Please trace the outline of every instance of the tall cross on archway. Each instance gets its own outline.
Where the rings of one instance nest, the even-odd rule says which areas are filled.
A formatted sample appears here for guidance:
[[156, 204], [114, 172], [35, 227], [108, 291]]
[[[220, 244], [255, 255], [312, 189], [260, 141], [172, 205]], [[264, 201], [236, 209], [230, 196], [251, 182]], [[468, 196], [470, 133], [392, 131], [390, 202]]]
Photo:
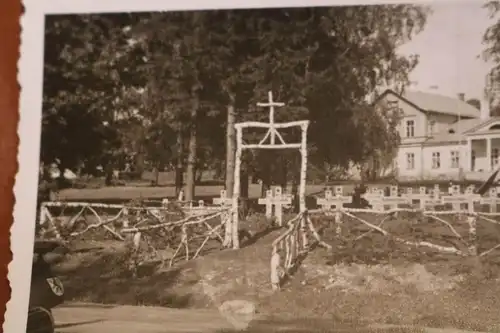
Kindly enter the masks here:
[[257, 106], [262, 107], [269, 107], [269, 122], [270, 126], [269, 130], [270, 138], [270, 143], [273, 144], [275, 143], [275, 133], [276, 131], [274, 127], [274, 115], [275, 107], [282, 107], [286, 104], [284, 103], [278, 102], [274, 102], [273, 99], [273, 95], [272, 91], [268, 91], [268, 102], [264, 103], [257, 103]]

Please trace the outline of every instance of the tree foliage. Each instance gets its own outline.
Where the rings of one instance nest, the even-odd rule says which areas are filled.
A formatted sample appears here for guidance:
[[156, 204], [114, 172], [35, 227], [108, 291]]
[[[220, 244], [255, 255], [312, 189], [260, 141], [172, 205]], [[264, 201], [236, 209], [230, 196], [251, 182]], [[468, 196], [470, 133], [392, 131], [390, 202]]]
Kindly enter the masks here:
[[[489, 27], [488, 27], [483, 36], [483, 43], [487, 45], [483, 53], [485, 59], [493, 63], [493, 67], [490, 72], [490, 84], [486, 88], [485, 94], [490, 97], [497, 97], [500, 92], [498, 90], [500, 79], [500, 1], [497, 0], [493, 1], [488, 1], [483, 7], [488, 10], [491, 18], [495, 22]], [[492, 105], [493, 109], [497, 109], [500, 105]], [[495, 110], [492, 114], [496, 114]]]
[[[408, 84], [408, 75], [418, 62], [418, 56], [404, 57], [396, 52], [398, 46], [409, 40], [425, 26], [428, 9], [414, 5], [381, 5], [279, 9], [221, 10], [208, 11], [48, 17], [46, 31], [47, 45], [55, 45], [46, 48], [42, 156], [47, 161], [62, 155], [69, 166], [102, 158], [110, 152], [137, 152], [158, 165], [176, 157], [188, 168], [188, 186], [193, 187], [195, 171], [200, 168], [220, 166], [225, 154], [225, 132], [228, 108], [235, 108], [237, 121], [252, 120], [267, 121], [267, 111], [257, 108], [256, 103], [266, 99], [268, 90], [272, 90], [276, 99], [288, 104], [276, 114], [276, 121], [311, 119], [309, 137], [312, 164], [347, 167], [350, 163], [363, 163], [381, 153], [387, 155], [398, 141], [391, 117], [384, 111], [375, 111], [369, 98], [380, 85], [393, 85], [402, 89]], [[246, 169], [262, 175], [274, 168], [277, 175], [297, 172], [298, 159], [285, 154], [270, 167], [268, 155], [257, 152], [247, 156]], [[298, 132], [289, 132], [286, 140], [299, 140]]]
[[135, 21], [133, 15], [118, 15], [78, 15], [47, 16], [45, 34], [46, 44], [44, 62], [44, 79], [41, 160], [50, 163], [58, 158], [64, 167], [74, 168], [83, 163], [88, 163], [105, 158], [107, 154], [119, 148], [121, 144], [116, 125], [116, 117], [124, 110], [131, 110], [126, 97], [127, 90], [143, 84], [134, 73], [133, 65], [141, 61], [141, 50], [130, 46], [125, 27]]

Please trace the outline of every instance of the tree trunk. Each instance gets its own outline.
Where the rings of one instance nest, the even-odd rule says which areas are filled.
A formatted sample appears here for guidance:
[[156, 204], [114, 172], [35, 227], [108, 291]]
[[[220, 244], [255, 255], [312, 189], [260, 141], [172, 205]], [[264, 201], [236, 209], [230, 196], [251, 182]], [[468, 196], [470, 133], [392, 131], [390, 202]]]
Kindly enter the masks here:
[[230, 198], [233, 196], [234, 178], [236, 140], [235, 119], [236, 119], [234, 103], [234, 96], [230, 96], [230, 103], [227, 107], [227, 116], [226, 139], [226, 155], [225, 186], [227, 197]]
[[113, 167], [111, 163], [109, 162], [108, 162], [105, 167], [105, 184], [106, 186], [110, 186], [112, 185], [113, 173]]
[[299, 187], [300, 172], [299, 168], [300, 162], [296, 157], [293, 161], [291, 176], [292, 177], [291, 192], [293, 197], [293, 201], [292, 205], [294, 209], [294, 213], [298, 213], [300, 212], [300, 208]]
[[199, 167], [197, 171], [196, 169], [195, 175], [196, 173], [196, 184], [201, 184], [204, 170], [200, 168]]
[[140, 175], [139, 178], [140, 179], [141, 178], [145, 168], [144, 157], [144, 155], [141, 144], [138, 148], [139, 149], [135, 157], [135, 169], [137, 174]]
[[242, 164], [240, 180], [240, 191], [241, 207], [242, 217], [246, 217], [248, 213], [249, 189], [249, 166], [248, 159], [244, 157]]
[[183, 140], [183, 136], [182, 129], [179, 129], [178, 133], [177, 134], [177, 158], [175, 172], [175, 189], [176, 197], [178, 197], [180, 192], [182, 191], [184, 179], [183, 174], [184, 170], [183, 165], [183, 157], [184, 149], [183, 144], [184, 144]]
[[155, 184], [153, 185], [158, 186], [159, 184], [159, 176], [160, 162], [158, 162], [155, 169]]
[[196, 95], [196, 91], [192, 91], [192, 95], [193, 103], [190, 115], [189, 139], [188, 146], [188, 152], [186, 172], [186, 188], [185, 195], [186, 201], [193, 201], [195, 196], [195, 173], [197, 158], [197, 121], [198, 101]]

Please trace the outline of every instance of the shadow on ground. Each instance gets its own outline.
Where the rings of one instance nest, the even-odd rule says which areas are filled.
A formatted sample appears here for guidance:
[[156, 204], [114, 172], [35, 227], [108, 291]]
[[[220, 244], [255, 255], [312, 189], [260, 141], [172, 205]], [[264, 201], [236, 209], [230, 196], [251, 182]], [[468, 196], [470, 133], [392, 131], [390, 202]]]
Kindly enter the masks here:
[[90, 324], [99, 323], [105, 321], [103, 320], [88, 320], [90, 321], [85, 321], [72, 323], [60, 324], [56, 324], [55, 327], [57, 329], [61, 329], [78, 326]]
[[[190, 287], [196, 284], [199, 280], [196, 270], [185, 266], [160, 271], [156, 271], [150, 267], [145, 268], [150, 272], [144, 272], [138, 277], [133, 277], [131, 272], [127, 267], [127, 254], [118, 252], [112, 253], [105, 253], [100, 255], [88, 256], [70, 270], [61, 276], [66, 288], [66, 299], [74, 301], [87, 302], [94, 302], [104, 304], [153, 305], [177, 308], [185, 308], [191, 305], [191, 292]], [[71, 258], [75, 261], [79, 258]]]

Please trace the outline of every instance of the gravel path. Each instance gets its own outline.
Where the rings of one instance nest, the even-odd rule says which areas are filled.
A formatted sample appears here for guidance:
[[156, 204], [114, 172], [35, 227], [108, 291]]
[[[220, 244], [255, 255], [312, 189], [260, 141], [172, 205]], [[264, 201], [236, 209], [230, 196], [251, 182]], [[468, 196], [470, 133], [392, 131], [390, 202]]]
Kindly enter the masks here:
[[117, 306], [106, 306], [90, 304], [67, 304], [53, 310], [57, 333], [106, 333], [110, 332], [131, 333], [182, 333], [186, 332], [201, 333], [210, 333], [219, 330], [232, 328], [228, 322], [222, 317], [217, 310], [183, 310], [155, 307]]
[[[106, 333], [110, 332], [131, 333], [213, 333], [223, 330], [232, 330], [231, 325], [221, 316], [217, 310], [188, 310], [165, 308], [160, 307], [120, 306], [92, 304], [66, 304], [53, 310], [56, 323], [56, 333]], [[385, 332], [412, 333], [481, 333], [450, 328], [446, 329], [424, 328], [405, 328], [395, 325], [375, 325], [370, 328], [349, 329], [337, 327], [339, 333], [351, 332], [366, 333], [381, 333]], [[286, 329], [290, 329], [294, 332], [307, 332], [308, 328], [286, 325], [281, 325], [276, 322], [272, 323], [263, 322], [247, 332], [286, 332]]]

